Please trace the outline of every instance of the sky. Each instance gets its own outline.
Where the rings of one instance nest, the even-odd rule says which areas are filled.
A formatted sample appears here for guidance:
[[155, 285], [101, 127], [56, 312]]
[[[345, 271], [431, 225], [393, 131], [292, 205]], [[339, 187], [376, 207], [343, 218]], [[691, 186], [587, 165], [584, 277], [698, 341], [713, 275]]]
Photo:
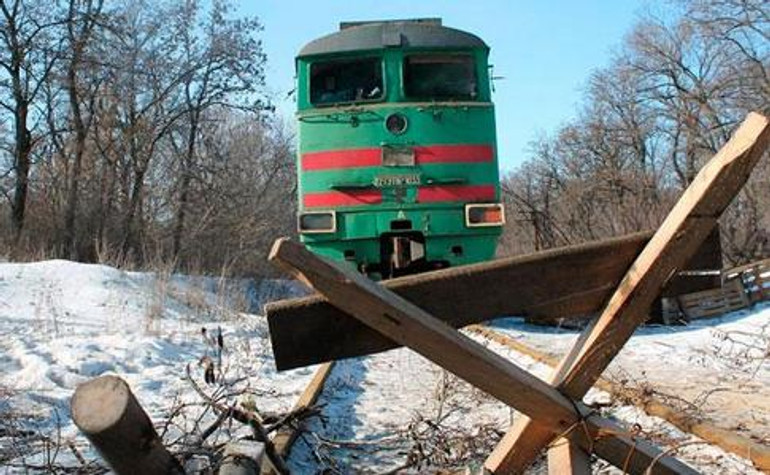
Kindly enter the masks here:
[[644, 0], [395, 0], [380, 1], [362, 0], [241, 0], [240, 13], [258, 16], [263, 24], [263, 46], [268, 58], [267, 85], [279, 112], [288, 123], [293, 123], [294, 101], [286, 95], [294, 86], [294, 57], [302, 46], [313, 39], [337, 31], [340, 21], [429, 17], [441, 17], [444, 25], [473, 33], [481, 37], [491, 48], [490, 61], [494, 66], [494, 75], [505, 78], [495, 82], [494, 100], [496, 108], [499, 163], [502, 171], [512, 171], [527, 158], [531, 142], [538, 137], [550, 133], [575, 116], [591, 71], [609, 64], [613, 51], [617, 50], [648, 2]]

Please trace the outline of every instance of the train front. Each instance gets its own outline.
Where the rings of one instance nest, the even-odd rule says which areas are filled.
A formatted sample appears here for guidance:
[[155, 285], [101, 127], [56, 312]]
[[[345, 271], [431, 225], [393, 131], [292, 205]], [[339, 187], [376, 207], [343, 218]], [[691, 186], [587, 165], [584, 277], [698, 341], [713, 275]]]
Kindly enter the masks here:
[[439, 19], [401, 21], [342, 23], [340, 31], [307, 44], [297, 56], [299, 141], [298, 166], [299, 190], [298, 226], [302, 241], [314, 252], [351, 265], [373, 277], [384, 278], [486, 260], [493, 257], [504, 219], [500, 196], [494, 117], [488, 72], [488, 46], [475, 35], [442, 26]]

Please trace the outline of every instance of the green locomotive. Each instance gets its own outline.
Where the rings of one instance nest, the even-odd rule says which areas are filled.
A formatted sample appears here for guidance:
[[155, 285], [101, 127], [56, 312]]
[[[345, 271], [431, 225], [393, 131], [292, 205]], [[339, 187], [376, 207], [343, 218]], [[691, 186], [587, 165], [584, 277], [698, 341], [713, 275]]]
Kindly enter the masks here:
[[349, 263], [373, 278], [384, 278], [492, 259], [505, 218], [500, 193], [493, 104], [491, 100], [487, 45], [475, 35], [442, 26], [440, 19], [413, 20], [341, 23], [339, 32], [317, 39], [302, 48], [296, 60], [299, 133], [298, 173], [299, 189], [298, 226], [302, 241], [315, 253]]

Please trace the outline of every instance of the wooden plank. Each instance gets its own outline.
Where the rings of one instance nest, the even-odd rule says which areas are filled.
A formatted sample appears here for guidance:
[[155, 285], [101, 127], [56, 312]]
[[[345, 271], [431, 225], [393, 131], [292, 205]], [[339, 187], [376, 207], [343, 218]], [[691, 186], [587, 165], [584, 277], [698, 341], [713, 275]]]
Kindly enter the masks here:
[[[333, 362], [320, 365], [311, 381], [301, 395], [294, 407], [293, 411], [308, 408], [314, 404], [319, 396], [334, 366]], [[299, 434], [300, 430], [290, 427], [286, 427], [279, 430], [273, 439], [273, 443], [278, 454], [283, 458], [287, 457], [291, 448]], [[261, 473], [274, 473], [271, 469], [265, 468]]]
[[278, 240], [274, 246], [269, 259], [278, 263], [323, 294], [341, 309], [397, 342], [410, 348], [501, 401], [538, 420], [555, 435], [562, 435], [586, 450], [593, 449], [601, 456], [620, 468], [626, 464], [631, 473], [641, 473], [649, 468], [654, 473], [696, 473], [686, 465], [664, 454], [643, 440], [633, 439], [615, 424], [586, 410], [582, 403], [569, 400], [552, 387], [392, 292], [350, 269], [344, 269], [330, 261], [313, 254], [302, 246], [287, 240]]
[[[456, 328], [502, 316], [527, 314], [532, 318], [542, 315], [552, 318], [585, 315], [597, 312], [606, 301], [634, 259], [651, 237], [651, 233], [638, 233], [603, 241], [568, 247], [396, 279], [384, 282], [386, 287]], [[352, 317], [337, 309], [318, 295], [273, 303], [266, 308], [276, 366], [282, 370], [333, 360], [375, 353], [396, 347], [395, 343]], [[565, 279], [564, 275], [580, 275], [581, 279]]]
[[566, 439], [562, 439], [557, 440], [549, 449], [547, 455], [548, 471], [549, 475], [591, 475], [591, 470], [590, 455]]
[[[649, 308], [665, 283], [693, 254], [712, 229], [719, 217], [745, 183], [754, 167], [770, 143], [770, 122], [763, 115], [751, 113], [727, 143], [700, 171], [631, 267], [601, 314], [586, 332], [587, 338], [576, 346], [552, 376], [550, 382], [562, 392], [572, 398], [581, 399], [628, 340], [634, 331], [646, 318]], [[487, 469], [496, 473], [521, 472], [534, 461], [538, 454], [553, 438], [538, 422], [522, 418], [504, 438], [484, 464]]]
[[165, 474], [181, 474], [185, 472], [179, 463], [164, 446], [149, 417], [136, 399], [126, 382], [117, 376], [108, 375], [92, 379], [79, 385], [76, 389], [71, 401], [72, 418], [76, 425], [91, 443], [116, 474], [154, 473]]

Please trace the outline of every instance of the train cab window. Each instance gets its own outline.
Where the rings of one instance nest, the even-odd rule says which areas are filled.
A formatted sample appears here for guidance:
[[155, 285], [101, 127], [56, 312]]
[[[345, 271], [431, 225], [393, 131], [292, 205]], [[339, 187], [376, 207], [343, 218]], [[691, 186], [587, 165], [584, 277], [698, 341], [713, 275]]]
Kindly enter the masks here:
[[384, 93], [382, 69], [382, 62], [380, 58], [359, 58], [341, 60], [319, 61], [311, 64], [310, 73], [310, 100], [313, 105], [324, 106], [346, 103], [376, 101], [382, 99]]
[[404, 92], [407, 98], [423, 100], [476, 100], [478, 95], [478, 89], [473, 56], [466, 54], [417, 54], [407, 56], [404, 60], [403, 74], [404, 78]]

